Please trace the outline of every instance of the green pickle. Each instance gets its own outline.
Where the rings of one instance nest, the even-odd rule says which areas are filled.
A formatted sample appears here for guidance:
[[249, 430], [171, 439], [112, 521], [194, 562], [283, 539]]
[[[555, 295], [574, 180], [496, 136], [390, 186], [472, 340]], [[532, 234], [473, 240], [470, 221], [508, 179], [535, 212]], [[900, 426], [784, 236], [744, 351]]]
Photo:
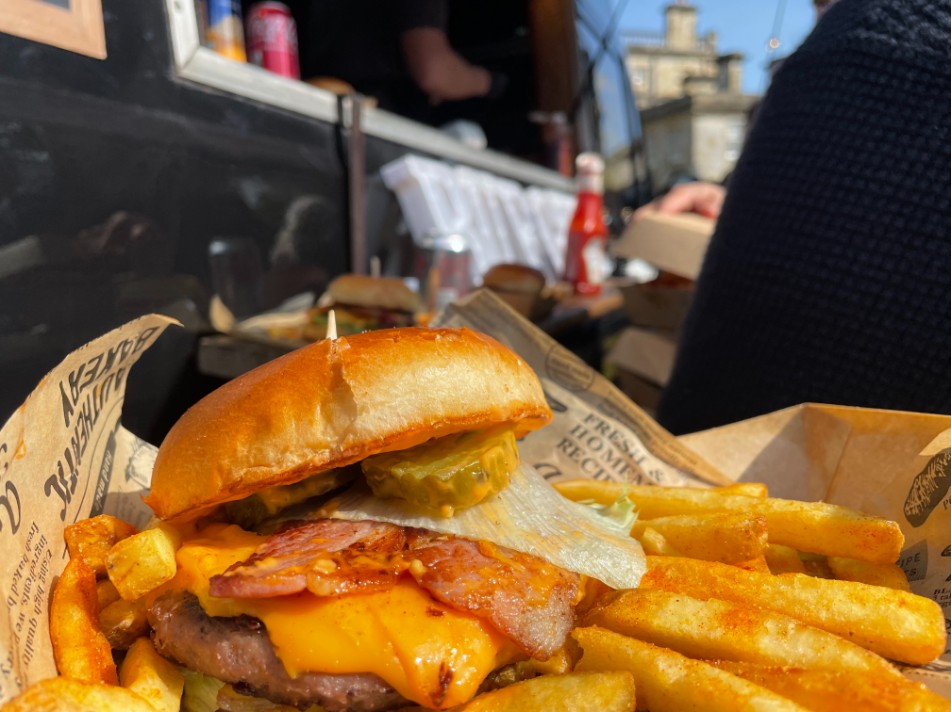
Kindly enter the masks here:
[[471, 506], [500, 491], [508, 485], [511, 474], [519, 466], [519, 456], [513, 431], [509, 428], [496, 428], [487, 430], [465, 432], [429, 441], [411, 449], [372, 456], [362, 461], [362, 468], [367, 481], [376, 496], [386, 498], [399, 498], [445, 517], [451, 516], [456, 509]]

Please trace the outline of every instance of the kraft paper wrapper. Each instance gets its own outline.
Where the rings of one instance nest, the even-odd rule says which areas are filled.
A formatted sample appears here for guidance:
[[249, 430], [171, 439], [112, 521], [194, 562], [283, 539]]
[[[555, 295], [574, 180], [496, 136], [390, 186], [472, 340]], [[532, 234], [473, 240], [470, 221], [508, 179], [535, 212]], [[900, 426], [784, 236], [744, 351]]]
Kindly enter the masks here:
[[[466, 326], [486, 332], [513, 348], [538, 372], [555, 414], [553, 424], [528, 436], [520, 445], [523, 458], [551, 480], [587, 476], [618, 481], [707, 486], [741, 480], [767, 481], [772, 495], [833, 501], [898, 520], [907, 538], [901, 561], [917, 593], [934, 597], [943, 605], [951, 607], [951, 563], [948, 489], [951, 481], [951, 418], [808, 405], [681, 439], [673, 438], [607, 381], [484, 289], [448, 307], [438, 319], [439, 325]], [[7, 616], [0, 616], [0, 700], [7, 701], [31, 683], [56, 674], [49, 642], [48, 605], [51, 587], [68, 560], [62, 530], [74, 520], [106, 512], [143, 526], [151, 515], [141, 501], [149, 480], [156, 449], [124, 429], [119, 422], [129, 368], [174, 320], [152, 314], [132, 322], [78, 349], [53, 370], [0, 430], [0, 540], [6, 553], [0, 560], [0, 584], [7, 597]], [[909, 672], [947, 696], [951, 696], [951, 658]]]
[[51, 588], [68, 559], [63, 537], [64, 527], [76, 520], [108, 512], [141, 527], [151, 515], [140, 499], [149, 482], [155, 450], [119, 425], [126, 382], [131, 367], [174, 320], [154, 314], [134, 321], [74, 351], [56, 368], [48, 374], [0, 431], [0, 550], [0, 590], [5, 591], [6, 615], [0, 617], [0, 699], [7, 701], [28, 684], [56, 674], [49, 637], [48, 607]]

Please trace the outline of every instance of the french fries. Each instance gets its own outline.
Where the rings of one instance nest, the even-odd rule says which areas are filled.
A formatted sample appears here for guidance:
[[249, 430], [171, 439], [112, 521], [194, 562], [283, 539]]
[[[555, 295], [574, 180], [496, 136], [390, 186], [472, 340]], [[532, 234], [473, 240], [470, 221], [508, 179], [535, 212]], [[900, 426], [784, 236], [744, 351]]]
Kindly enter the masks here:
[[85, 682], [61, 676], [43, 680], [32, 685], [20, 695], [3, 706], [3, 712], [156, 712], [155, 708], [135, 693], [124, 688], [106, 684]]
[[595, 672], [577, 672], [560, 675], [547, 675], [534, 678], [477, 696], [471, 701], [457, 708], [458, 712], [633, 712], [635, 708], [635, 678], [627, 671], [599, 671]]
[[98, 580], [96, 585], [97, 593], [97, 604], [100, 612], [112, 603], [121, 598], [114, 585], [107, 579]]
[[148, 637], [140, 637], [130, 647], [119, 669], [119, 679], [123, 687], [132, 691], [144, 699], [154, 708], [155, 712], [179, 712], [184, 685], [184, 677], [179, 668], [159, 655]]
[[[179, 712], [184, 682], [179, 668], [157, 654], [150, 641], [144, 594], [174, 575], [177, 535], [162, 525], [139, 532], [120, 520], [106, 515], [71, 524], [64, 532], [70, 559], [53, 589], [50, 606], [50, 631], [54, 657], [60, 677], [34, 683], [2, 710], [104, 710], [108, 712]], [[113, 650], [128, 650], [118, 671], [113, 658]], [[173, 567], [168, 575], [169, 553]]]
[[776, 544], [769, 544], [764, 552], [764, 557], [771, 573], [775, 575], [786, 573], [806, 573], [806, 568], [801, 557], [797, 551], [789, 547]]
[[644, 531], [649, 528], [661, 534], [673, 550], [687, 557], [727, 563], [738, 563], [762, 557], [767, 546], [767, 524], [765, 516], [754, 516], [730, 512], [716, 512], [700, 515], [681, 515], [648, 519], [637, 519], [632, 530], [632, 536], [641, 540]]
[[700, 598], [722, 599], [786, 614], [806, 623], [841, 636], [890, 659], [917, 665], [928, 663], [944, 652], [946, 640], [945, 621], [941, 607], [930, 599], [903, 591], [855, 582], [824, 579], [801, 574], [784, 574], [779, 576], [743, 570], [729, 565], [677, 557], [653, 557], [648, 557], [647, 571], [641, 582], [641, 588], [659, 589]]
[[837, 556], [890, 565], [898, 559], [903, 543], [903, 537], [897, 523], [863, 514], [847, 508], [822, 502], [802, 502], [784, 499], [720, 493], [714, 488], [665, 487], [585, 480], [574, 480], [556, 484], [556, 489], [571, 500], [594, 500], [602, 504], [610, 504], [626, 494], [636, 504], [639, 518], [650, 519], [675, 515], [726, 512], [765, 516], [769, 535], [769, 542], [786, 545], [798, 550], [833, 556]]
[[722, 495], [741, 495], [755, 497], [768, 497], [768, 488], [766, 484], [758, 482], [739, 482], [715, 488], [717, 492]]
[[643, 527], [637, 537], [641, 544], [645, 554], [653, 555], [674, 556], [680, 556], [680, 552], [673, 548], [664, 536], [654, 528], [650, 527]]
[[81, 682], [117, 684], [117, 673], [110, 645], [98, 625], [99, 612], [95, 573], [81, 558], [70, 559], [53, 590], [50, 606], [50, 632], [55, 662], [60, 674]]
[[836, 579], [858, 582], [890, 588], [907, 592], [911, 590], [904, 570], [895, 564], [876, 564], [839, 557], [827, 557], [827, 565]]
[[137, 639], [148, 634], [149, 630], [145, 600], [140, 598], [130, 602], [120, 598], [99, 611], [99, 626], [113, 649], [122, 650], [128, 649]]
[[687, 710], [703, 710], [707, 712], [733, 712], [737, 710], [781, 712], [800, 712], [807, 709], [765, 688], [719, 669], [702, 661], [690, 659], [676, 652], [596, 627], [576, 628], [571, 635], [583, 649], [583, 655], [576, 667], [577, 670], [623, 670], [633, 674], [639, 709], [648, 709], [652, 712], [683, 712]]
[[160, 524], [119, 541], [108, 552], [106, 569], [109, 577], [123, 599], [132, 601], [148, 593], [172, 578], [178, 570], [175, 553], [180, 543], [178, 535], [171, 527]]
[[109, 550], [119, 541], [136, 533], [137, 529], [124, 521], [109, 515], [101, 515], [87, 519], [83, 519], [67, 526], [63, 532], [69, 554], [71, 559], [80, 559], [99, 576], [106, 574], [106, 560]]
[[865, 712], [947, 712], [951, 707], [951, 702], [935, 694], [922, 685], [907, 680], [853, 671], [812, 670], [797, 668], [777, 667], [735, 662], [717, 661], [716, 666], [795, 701], [806, 708], [818, 712], [840, 712], [844, 710], [861, 710]]
[[671, 649], [691, 658], [703, 660], [729, 660], [814, 669], [859, 671], [900, 678], [900, 673], [883, 658], [841, 637], [802, 623], [788, 616], [752, 607], [714, 599], [702, 600], [685, 595], [653, 590], [635, 589], [608, 595], [585, 615], [581, 624], [599, 626], [659, 646]]

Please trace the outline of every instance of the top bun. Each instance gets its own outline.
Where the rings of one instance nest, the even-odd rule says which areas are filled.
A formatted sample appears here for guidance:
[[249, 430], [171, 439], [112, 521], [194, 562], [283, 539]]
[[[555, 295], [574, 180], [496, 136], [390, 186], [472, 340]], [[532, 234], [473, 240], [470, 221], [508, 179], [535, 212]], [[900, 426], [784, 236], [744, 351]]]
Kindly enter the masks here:
[[362, 307], [376, 307], [413, 313], [421, 309], [421, 302], [418, 294], [412, 290], [398, 277], [377, 277], [354, 274], [345, 274], [337, 277], [327, 286], [327, 292], [335, 302]]
[[548, 423], [552, 416], [537, 376], [521, 358], [492, 338], [466, 329], [403, 328], [372, 331], [349, 337], [322, 340], [263, 365], [223, 385], [190, 408], [172, 428], [159, 449], [146, 502], [161, 519], [191, 520], [221, 503], [242, 498], [268, 487], [294, 483], [320, 472], [356, 462], [372, 454], [405, 449], [447, 434], [511, 423], [518, 437]]
[[527, 265], [504, 263], [495, 265], [487, 271], [483, 277], [483, 286], [494, 290], [535, 295], [540, 293], [545, 287], [546, 279], [542, 272]]

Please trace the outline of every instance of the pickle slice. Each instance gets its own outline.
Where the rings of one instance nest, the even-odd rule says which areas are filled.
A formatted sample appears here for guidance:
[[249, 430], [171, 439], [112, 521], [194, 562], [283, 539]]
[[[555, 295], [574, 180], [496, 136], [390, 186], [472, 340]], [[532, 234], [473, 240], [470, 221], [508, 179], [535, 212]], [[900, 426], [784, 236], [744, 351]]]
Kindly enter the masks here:
[[510, 428], [494, 428], [486, 430], [466, 432], [437, 439], [406, 450], [376, 455], [365, 459], [361, 464], [366, 480], [376, 496], [386, 498], [399, 498], [445, 517], [451, 516], [456, 509], [471, 506], [500, 491], [508, 485], [511, 475], [520, 463], [514, 433]]

